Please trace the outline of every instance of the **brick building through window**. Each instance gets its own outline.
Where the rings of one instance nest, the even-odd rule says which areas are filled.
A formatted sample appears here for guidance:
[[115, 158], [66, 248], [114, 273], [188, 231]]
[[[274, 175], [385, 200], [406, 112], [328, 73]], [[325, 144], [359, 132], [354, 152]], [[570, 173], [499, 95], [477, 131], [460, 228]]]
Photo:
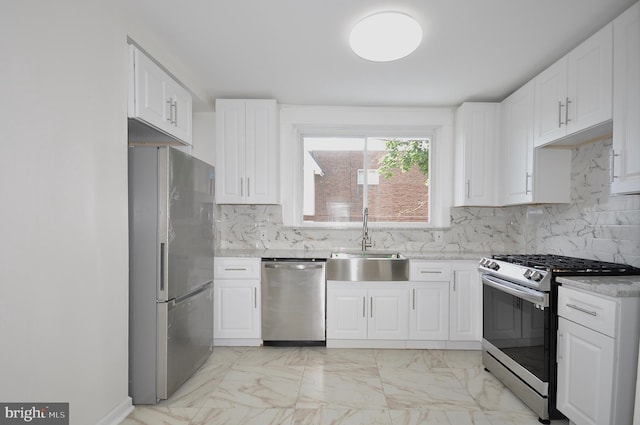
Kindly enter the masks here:
[[[357, 222], [362, 220], [363, 194], [364, 155], [362, 150], [310, 150], [306, 159], [308, 169], [304, 172], [311, 174], [313, 169], [313, 208], [305, 211], [304, 220], [310, 222]], [[429, 191], [425, 176], [415, 166], [405, 173], [397, 169], [391, 178], [376, 175], [379, 159], [385, 155], [386, 151], [368, 151], [367, 155], [369, 172], [367, 185], [368, 189], [367, 200], [370, 222], [428, 222]]]

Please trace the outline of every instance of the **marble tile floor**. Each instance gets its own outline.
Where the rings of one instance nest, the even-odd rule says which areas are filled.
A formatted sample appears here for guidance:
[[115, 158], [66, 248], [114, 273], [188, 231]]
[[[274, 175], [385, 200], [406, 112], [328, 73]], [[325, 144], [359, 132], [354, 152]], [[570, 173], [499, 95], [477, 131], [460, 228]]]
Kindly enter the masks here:
[[[216, 347], [207, 363], [169, 399], [154, 406], [137, 406], [121, 425], [295, 425], [378, 425], [476, 425], [539, 424], [537, 417], [523, 403], [482, 367], [480, 351], [343, 349], [288, 347]], [[560, 425], [567, 421], [553, 421]]]

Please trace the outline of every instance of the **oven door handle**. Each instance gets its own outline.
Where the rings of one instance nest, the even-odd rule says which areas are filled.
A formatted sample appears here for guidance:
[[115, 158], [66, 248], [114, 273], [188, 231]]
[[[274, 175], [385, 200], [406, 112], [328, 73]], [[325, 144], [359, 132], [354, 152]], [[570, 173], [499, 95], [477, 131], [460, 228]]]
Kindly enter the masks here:
[[538, 307], [545, 308], [549, 307], [548, 294], [523, 287], [511, 283], [505, 280], [494, 277], [493, 276], [483, 275], [482, 278], [483, 284], [489, 286], [506, 293], [533, 303]]

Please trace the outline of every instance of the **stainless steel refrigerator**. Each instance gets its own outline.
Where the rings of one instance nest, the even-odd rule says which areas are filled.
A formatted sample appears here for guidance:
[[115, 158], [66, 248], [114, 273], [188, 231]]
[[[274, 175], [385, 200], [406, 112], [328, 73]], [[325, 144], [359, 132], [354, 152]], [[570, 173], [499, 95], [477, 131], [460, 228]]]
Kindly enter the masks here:
[[129, 378], [129, 392], [134, 404], [153, 404], [172, 395], [208, 358], [212, 349], [213, 325], [214, 201], [214, 167], [171, 147], [129, 147], [129, 253], [130, 259]]

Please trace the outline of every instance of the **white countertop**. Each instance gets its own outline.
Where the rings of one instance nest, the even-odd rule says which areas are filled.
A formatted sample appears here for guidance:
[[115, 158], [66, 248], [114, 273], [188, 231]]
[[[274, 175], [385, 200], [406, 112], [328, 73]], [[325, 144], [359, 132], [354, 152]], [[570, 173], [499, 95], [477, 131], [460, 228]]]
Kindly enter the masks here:
[[601, 277], [597, 276], [583, 277], [558, 277], [556, 281], [566, 286], [581, 289], [596, 293], [614, 297], [640, 297], [640, 276], [633, 275], [631, 276], [611, 276]]
[[[242, 257], [265, 258], [329, 258], [332, 252], [344, 252], [340, 249], [332, 250], [303, 250], [287, 249], [283, 250], [263, 249], [223, 249], [216, 251], [215, 255], [219, 257]], [[397, 251], [408, 259], [420, 260], [447, 261], [463, 260], [478, 261], [484, 256], [489, 255], [484, 253], [465, 253], [421, 252], [405, 252]], [[373, 250], [368, 250], [367, 252], [375, 253], [381, 251]], [[343, 251], [346, 252], [358, 252], [356, 251]], [[383, 251], [389, 252], [394, 250]]]

